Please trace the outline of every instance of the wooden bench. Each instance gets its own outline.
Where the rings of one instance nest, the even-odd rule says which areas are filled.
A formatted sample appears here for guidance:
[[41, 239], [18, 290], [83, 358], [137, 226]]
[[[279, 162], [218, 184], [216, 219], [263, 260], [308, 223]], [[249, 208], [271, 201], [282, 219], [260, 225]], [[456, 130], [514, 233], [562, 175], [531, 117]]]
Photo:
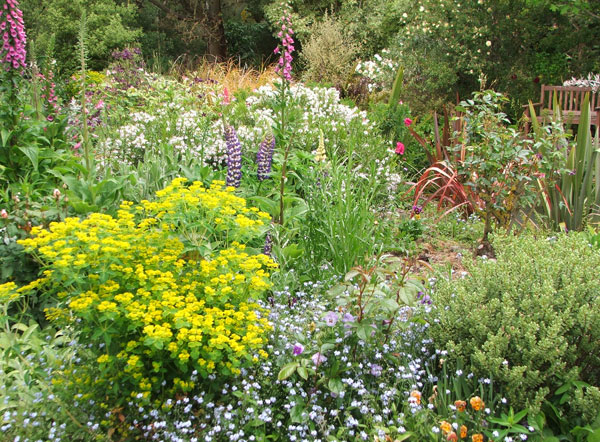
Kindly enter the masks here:
[[[561, 111], [562, 121], [568, 124], [579, 124], [582, 104], [586, 93], [590, 93], [590, 105], [591, 109], [590, 118], [590, 126], [600, 127], [600, 91], [595, 92], [592, 88], [587, 87], [565, 86], [556, 86], [542, 85], [540, 102], [533, 104], [538, 122], [542, 123], [549, 122], [552, 118], [554, 114], [553, 109], [554, 98], [555, 98]], [[531, 118], [529, 105], [525, 105], [525, 114], [527, 118], [525, 126], [526, 133], [529, 132]]]

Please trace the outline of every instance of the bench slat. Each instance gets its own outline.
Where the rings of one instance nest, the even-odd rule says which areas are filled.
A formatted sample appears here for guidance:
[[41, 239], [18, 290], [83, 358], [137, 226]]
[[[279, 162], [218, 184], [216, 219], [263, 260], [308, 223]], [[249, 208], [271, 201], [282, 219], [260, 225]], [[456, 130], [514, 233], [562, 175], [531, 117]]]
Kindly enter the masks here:
[[[559, 86], [541, 85], [541, 93], [540, 102], [536, 104], [536, 108], [540, 108], [536, 119], [541, 122], [553, 115], [553, 104], [555, 99], [562, 112], [564, 121], [571, 124], [579, 124], [581, 109], [586, 93], [590, 94], [590, 105], [591, 109], [590, 118], [590, 125], [600, 127], [600, 91], [594, 92], [592, 88], [571, 86]], [[529, 109], [526, 107], [525, 115], [529, 116]], [[526, 127], [527, 131], [529, 127], [527, 123]]]

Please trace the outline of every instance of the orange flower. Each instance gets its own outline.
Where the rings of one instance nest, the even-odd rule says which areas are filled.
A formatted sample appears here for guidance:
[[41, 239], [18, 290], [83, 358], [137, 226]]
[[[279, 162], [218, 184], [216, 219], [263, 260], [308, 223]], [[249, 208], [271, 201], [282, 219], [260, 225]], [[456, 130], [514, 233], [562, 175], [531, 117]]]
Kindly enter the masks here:
[[476, 411], [479, 411], [484, 408], [485, 405], [483, 401], [479, 396], [476, 396], [470, 399], [470, 404], [472, 408]]
[[478, 433], [479, 434], [474, 434], [472, 437], [472, 442], [483, 442], [483, 435]]
[[449, 433], [447, 437], [447, 441], [451, 441], [455, 442], [459, 440], [458, 439], [457, 434], [453, 431]]
[[412, 390], [410, 394], [410, 398], [414, 398], [414, 403], [415, 401], [417, 405], [420, 405], [421, 401], [421, 394], [419, 391], [415, 390]]
[[466, 408], [466, 401], [458, 400], [454, 402], [455, 408], [456, 406], [457, 411], [462, 412], [464, 412]]
[[446, 435], [452, 431], [452, 427], [450, 423], [446, 421], [442, 421], [440, 425], [440, 429], [441, 429], [444, 435]]
[[460, 428], [460, 435], [461, 439], [466, 438], [467, 436], [467, 432], [468, 430], [466, 426], [464, 425], [463, 424]]

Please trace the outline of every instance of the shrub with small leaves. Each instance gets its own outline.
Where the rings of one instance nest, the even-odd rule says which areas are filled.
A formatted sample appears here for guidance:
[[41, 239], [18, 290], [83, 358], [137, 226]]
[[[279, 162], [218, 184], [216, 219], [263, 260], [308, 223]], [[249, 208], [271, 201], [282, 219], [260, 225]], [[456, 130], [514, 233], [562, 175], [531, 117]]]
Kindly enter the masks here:
[[353, 63], [358, 53], [359, 47], [345, 35], [343, 23], [332, 17], [326, 16], [323, 22], [314, 25], [311, 36], [305, 44], [302, 51], [301, 56], [307, 67], [303, 75], [304, 80], [320, 82], [332, 82], [335, 87], [345, 88], [353, 72]]
[[[509, 402], [516, 407], [535, 409], [565, 383], [579, 380], [589, 383], [590, 387], [583, 395], [594, 394], [594, 388], [600, 385], [600, 281], [595, 270], [600, 267], [600, 252], [590, 247], [586, 235], [572, 233], [546, 239], [537, 239], [531, 236], [495, 238], [493, 244], [497, 253], [497, 261], [483, 259], [468, 267], [469, 276], [457, 281], [440, 280], [434, 295], [434, 303], [438, 306], [431, 321], [430, 333], [437, 348], [448, 349], [450, 363], [460, 360], [469, 361], [476, 375], [492, 379], [504, 389]], [[575, 418], [573, 411], [578, 409], [577, 404], [561, 403], [563, 413]], [[596, 402], [596, 409], [588, 410], [587, 416], [596, 416], [600, 410], [600, 404]]]

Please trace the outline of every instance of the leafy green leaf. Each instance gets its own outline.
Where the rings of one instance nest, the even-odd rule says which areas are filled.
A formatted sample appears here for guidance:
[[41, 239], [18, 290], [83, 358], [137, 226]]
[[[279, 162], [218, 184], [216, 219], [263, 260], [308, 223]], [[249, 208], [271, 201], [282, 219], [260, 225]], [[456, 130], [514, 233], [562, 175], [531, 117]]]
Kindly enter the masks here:
[[308, 379], [308, 371], [306, 367], [300, 366], [297, 368], [297, 372], [300, 377], [306, 380]]
[[298, 362], [294, 361], [283, 366], [278, 375], [278, 380], [284, 380], [290, 377], [296, 370], [299, 366]]
[[330, 378], [327, 385], [329, 390], [337, 394], [340, 394], [343, 390], [343, 384], [340, 378]]
[[39, 149], [35, 146], [29, 146], [25, 147], [18, 147], [18, 148], [30, 161], [33, 167], [36, 172], [38, 171], [39, 161]]

